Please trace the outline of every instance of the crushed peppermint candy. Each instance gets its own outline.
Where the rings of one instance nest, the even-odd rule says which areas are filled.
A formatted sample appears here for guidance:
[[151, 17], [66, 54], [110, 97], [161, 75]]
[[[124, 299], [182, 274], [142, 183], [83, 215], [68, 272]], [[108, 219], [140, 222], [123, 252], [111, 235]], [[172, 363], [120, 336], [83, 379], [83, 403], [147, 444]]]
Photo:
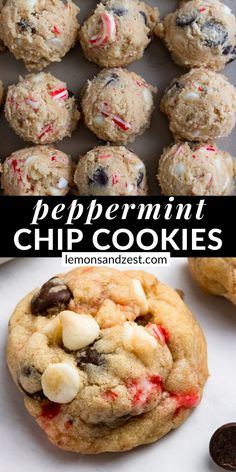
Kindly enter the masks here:
[[52, 124], [48, 124], [50, 125], [46, 125], [42, 130], [41, 133], [37, 136], [39, 140], [40, 139], [41, 140], [45, 135], [53, 131], [53, 126]]
[[60, 31], [56, 25], [55, 24], [52, 30], [52, 32], [56, 34], [60, 34]]
[[102, 22], [101, 29], [97, 35], [91, 37], [89, 41], [91, 46], [101, 47], [105, 46], [108, 42], [114, 42], [116, 38], [116, 23], [113, 14], [106, 11], [101, 14], [101, 20]]
[[26, 104], [30, 106], [35, 110], [38, 110], [39, 106], [39, 102], [38, 101], [31, 98], [26, 98], [25, 101]]
[[131, 127], [130, 123], [127, 122], [117, 115], [110, 112], [107, 104], [105, 102], [104, 105], [102, 109], [100, 111], [101, 115], [102, 115], [105, 117], [111, 117], [112, 121], [120, 128], [124, 131], [128, 131]]
[[55, 100], [56, 99], [62, 99], [64, 100], [68, 98], [69, 94], [67, 89], [65, 88], [61, 88], [59, 89], [58, 89], [54, 91], [50, 92], [51, 97]]

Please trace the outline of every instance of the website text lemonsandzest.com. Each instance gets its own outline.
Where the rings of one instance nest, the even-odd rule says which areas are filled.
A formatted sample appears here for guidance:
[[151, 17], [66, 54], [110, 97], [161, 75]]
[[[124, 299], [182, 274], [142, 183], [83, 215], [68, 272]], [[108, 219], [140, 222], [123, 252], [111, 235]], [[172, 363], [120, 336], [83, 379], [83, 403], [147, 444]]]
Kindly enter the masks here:
[[125, 253], [106, 253], [101, 253], [62, 253], [62, 264], [64, 267], [79, 266], [104, 266], [102, 265], [111, 266], [115, 265], [126, 266], [134, 266], [138, 265], [155, 266], [170, 266], [170, 253], [146, 253], [142, 254], [133, 252]]

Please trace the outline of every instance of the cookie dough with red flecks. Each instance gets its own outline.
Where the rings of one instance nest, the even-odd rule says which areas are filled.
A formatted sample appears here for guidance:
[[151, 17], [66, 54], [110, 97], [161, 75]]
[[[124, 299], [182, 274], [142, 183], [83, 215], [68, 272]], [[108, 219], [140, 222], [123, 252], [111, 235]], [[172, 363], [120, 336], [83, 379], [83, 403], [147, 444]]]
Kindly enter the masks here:
[[74, 167], [70, 156], [58, 150], [51, 146], [37, 146], [29, 148], [25, 148], [17, 151], [10, 155], [4, 162], [2, 166], [1, 185], [5, 195], [23, 195], [62, 196], [66, 195], [69, 191], [73, 181], [73, 175]]
[[3, 100], [4, 94], [4, 90], [2, 81], [0, 79], [0, 107], [1, 107]]
[[206, 0], [199, 2], [199, 0], [194, 0], [180, 4], [180, 8], [174, 12], [167, 15], [163, 22], [158, 24], [155, 31], [157, 35], [163, 38], [175, 62], [181, 66], [191, 69], [191, 68], [204, 66], [216, 70], [220, 70], [224, 68], [226, 64], [232, 61], [236, 58], [236, 19], [230, 8], [226, 5], [217, 0]]
[[163, 195], [197, 195], [201, 196], [206, 195], [231, 195], [234, 189], [235, 165], [235, 159], [228, 153], [220, 150], [214, 143], [203, 144], [184, 142], [186, 143], [177, 143], [164, 150], [159, 162], [158, 173], [158, 178]]
[[151, 41], [151, 36], [159, 16], [157, 8], [152, 8], [142, 1], [136, 0], [109, 0], [98, 4], [94, 12], [83, 25], [80, 32], [80, 41], [86, 58], [102, 67], [123, 67], [142, 57], [145, 49]]
[[170, 129], [176, 139], [190, 141], [205, 142], [229, 135], [234, 127], [236, 120], [236, 90], [226, 77], [220, 74], [203, 68], [193, 69], [186, 74], [174, 80], [166, 91], [161, 102], [161, 111], [166, 114], [169, 120]]
[[7, 0], [1, 14], [1, 37], [6, 45], [16, 58], [24, 61], [26, 68], [30, 71], [37, 71], [41, 70], [51, 63], [56, 62], [60, 62], [63, 57], [75, 44], [78, 37], [78, 33], [79, 27], [77, 19], [79, 8], [70, 0]]
[[121, 272], [115, 269], [86, 267], [53, 277], [40, 288], [27, 295], [17, 306], [10, 321], [7, 354], [8, 366], [15, 382], [23, 393], [27, 409], [54, 444], [63, 449], [88, 454], [96, 454], [104, 452], [129, 450], [142, 444], [152, 443], [180, 425], [200, 402], [208, 375], [206, 343], [201, 329], [188, 308], [176, 292], [165, 286], [150, 274], [140, 271]]
[[80, 158], [75, 172], [74, 179], [79, 195], [86, 195], [103, 196], [108, 195], [113, 196], [118, 195], [147, 195], [148, 190], [147, 186], [146, 169], [144, 164], [139, 157], [124, 147], [112, 146], [101, 146], [93, 149]]
[[30, 141], [36, 144], [50, 144], [56, 141], [61, 141], [65, 136], [70, 136], [77, 126], [80, 116], [74, 96], [67, 88], [67, 84], [48, 73], [41, 72], [37, 74], [29, 74], [24, 78], [20, 78], [18, 84], [10, 86], [7, 93], [5, 108], [5, 112], [6, 118], [10, 125], [19, 136], [26, 141]]
[[88, 82], [83, 95], [82, 102], [82, 107], [85, 123], [89, 129], [95, 133], [101, 139], [118, 144], [125, 144], [133, 141], [137, 136], [142, 134], [149, 126], [154, 106], [153, 96], [156, 91], [156, 88], [147, 83], [142, 77], [133, 72], [118, 68], [101, 71], [93, 80]]
[[207, 293], [214, 295], [222, 296], [230, 300], [234, 304], [236, 305], [236, 258], [189, 258], [189, 267], [193, 277], [204, 291]]

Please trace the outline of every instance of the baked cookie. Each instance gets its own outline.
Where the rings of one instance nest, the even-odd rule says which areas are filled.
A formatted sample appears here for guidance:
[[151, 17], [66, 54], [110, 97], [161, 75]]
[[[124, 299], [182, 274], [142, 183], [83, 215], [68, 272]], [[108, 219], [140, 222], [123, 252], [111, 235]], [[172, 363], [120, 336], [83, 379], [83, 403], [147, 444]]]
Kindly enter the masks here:
[[149, 127], [152, 113], [154, 109], [154, 103], [153, 96], [156, 91], [156, 89], [150, 85], [141, 77], [133, 72], [118, 68], [118, 69], [103, 70], [91, 81], [88, 82], [83, 95], [82, 102], [82, 109], [86, 126], [97, 135], [98, 138], [118, 144], [126, 144], [133, 141], [139, 135], [140, 135]]
[[[5, 50], [5, 46], [2, 40], [1, 29], [0, 27], [0, 52], [3, 52]], [[1, 14], [1, 12], [5, 2], [5, 0], [0, 0], [0, 16]], [[1, 17], [0, 18], [0, 25], [1, 23]]]
[[236, 305], [236, 258], [222, 258], [189, 258], [189, 264], [190, 270], [194, 278], [204, 291], [210, 294], [222, 296], [228, 299]]
[[203, 195], [214, 196], [231, 195], [234, 189], [235, 167], [236, 160], [229, 153], [222, 151], [214, 143], [198, 143], [187, 142], [183, 143], [177, 143], [165, 149], [159, 161], [158, 168], [158, 178], [163, 195], [194, 195], [205, 196]]
[[67, 84], [48, 73], [41, 72], [37, 74], [29, 74], [24, 78], [20, 78], [18, 84], [9, 86], [7, 94], [5, 108], [5, 116], [10, 125], [14, 130], [23, 140], [32, 142], [36, 144], [50, 144], [62, 140], [65, 136], [70, 136], [77, 126], [80, 116], [74, 96], [67, 88]]
[[179, 65], [189, 69], [202, 66], [216, 70], [220, 70], [224, 68], [226, 64], [232, 61], [236, 58], [236, 19], [230, 8], [217, 0], [205, 0], [199, 3], [199, 0], [192, 0], [184, 3], [174, 12], [167, 15], [162, 23], [158, 23], [155, 31], [157, 35], [163, 39], [175, 62]]
[[176, 139], [190, 141], [205, 142], [229, 135], [235, 125], [236, 117], [236, 89], [228, 80], [225, 76], [203, 68], [193, 69], [188, 73], [173, 81], [165, 93], [161, 103], [161, 111], [167, 115], [169, 119], [170, 129]]
[[122, 272], [108, 268], [91, 268], [78, 269], [52, 278], [41, 287], [26, 296], [17, 306], [10, 321], [7, 354], [8, 366], [15, 382], [24, 394], [26, 408], [55, 445], [67, 450], [90, 454], [112, 451], [124, 451], [139, 445], [153, 442], [179, 426], [188, 416], [192, 409], [199, 404], [208, 375], [206, 345], [202, 331], [188, 308], [175, 291], [163, 285], [153, 275], [138, 271]]
[[136, 0], [107, 0], [109, 1], [99, 3], [94, 12], [83, 25], [80, 31], [80, 40], [82, 48], [87, 59], [95, 63], [101, 67], [123, 67], [143, 57], [144, 51], [150, 42], [153, 31], [159, 16], [157, 8], [152, 8], [142, 1]]
[[139, 157], [124, 147], [112, 146], [100, 146], [91, 150], [81, 157], [77, 165], [74, 177], [74, 181], [79, 195], [109, 196], [134, 195], [147, 195], [148, 190], [147, 186], [146, 169], [144, 164]]
[[79, 24], [78, 26], [77, 15], [80, 9], [70, 0], [36, 0], [32, 1], [28, 0], [7, 0], [1, 15], [1, 37], [6, 45], [16, 58], [24, 61], [26, 68], [30, 71], [37, 71], [41, 70], [51, 63], [56, 62], [60, 62], [63, 57], [75, 44], [78, 37]]
[[68, 193], [73, 182], [73, 175], [74, 167], [70, 156], [50, 146], [36, 146], [34, 147], [21, 149], [11, 154], [4, 162], [2, 166], [1, 185], [5, 195], [18, 195], [63, 196]]

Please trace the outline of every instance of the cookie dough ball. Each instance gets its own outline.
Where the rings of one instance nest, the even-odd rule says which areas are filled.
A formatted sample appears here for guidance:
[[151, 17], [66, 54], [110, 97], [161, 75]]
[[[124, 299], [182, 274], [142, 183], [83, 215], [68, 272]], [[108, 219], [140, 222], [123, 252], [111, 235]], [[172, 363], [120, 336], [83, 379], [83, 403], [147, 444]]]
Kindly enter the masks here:
[[3, 100], [4, 94], [4, 90], [2, 81], [0, 79], [0, 107], [1, 107]]
[[205, 292], [211, 294], [225, 297], [229, 300], [236, 305], [236, 258], [222, 258], [189, 258], [189, 264], [190, 270], [193, 276], [193, 277]]
[[147, 195], [147, 186], [146, 171], [144, 163], [133, 153], [128, 150], [124, 147], [100, 146], [90, 151], [80, 159], [75, 172], [74, 181], [80, 195], [108, 196], [125, 195]]
[[128, 450], [142, 444], [152, 443], [180, 425], [200, 402], [208, 374], [206, 344], [202, 331], [188, 308], [176, 292], [161, 283], [153, 275], [140, 271], [123, 272], [108, 268], [85, 267], [53, 277], [40, 288], [29, 294], [18, 304], [10, 321], [7, 354], [8, 365], [14, 381], [24, 394], [26, 408], [54, 444], [66, 450], [88, 454]]
[[31, 71], [41, 70], [51, 63], [56, 62], [60, 62], [62, 57], [75, 45], [78, 35], [78, 28], [77, 15], [80, 9], [70, 0], [8, 0], [2, 11], [1, 18], [1, 36], [5, 44], [17, 59], [22, 59], [27, 69]]
[[5, 0], [0, 0], [0, 52], [2, 52], [6, 49], [5, 48], [4, 44], [2, 40], [1, 25], [1, 12], [5, 2]]
[[94, 12], [83, 25], [80, 32], [80, 39], [82, 48], [87, 59], [97, 64], [101, 67], [123, 67], [142, 57], [145, 49], [151, 40], [150, 36], [158, 19], [158, 12], [157, 8], [152, 8], [143, 2], [136, 0], [108, 0], [104, 6], [104, 2], [99, 4]]
[[5, 195], [18, 195], [63, 196], [67, 194], [73, 181], [73, 166], [71, 157], [51, 146], [34, 146], [36, 147], [26, 148], [15, 152], [4, 161], [2, 168], [1, 184]]
[[222, 75], [203, 68], [190, 70], [190, 72], [173, 81], [169, 88], [166, 91], [161, 103], [161, 111], [167, 115], [170, 123], [170, 129], [176, 139], [191, 141], [205, 142], [229, 135], [235, 125], [236, 117], [236, 88], [228, 82], [227, 78]]
[[184, 142], [175, 144], [166, 149], [160, 159], [159, 164], [158, 177], [163, 195], [194, 195], [198, 196], [209, 195], [232, 195], [234, 187], [234, 161], [231, 155], [218, 149], [215, 144], [201, 144]]
[[174, 61], [181, 66], [188, 68], [200, 67], [202, 66], [216, 70], [220, 70], [224, 68], [226, 64], [236, 58], [236, 19], [230, 8], [219, 1], [215, 0], [207, 0], [199, 3], [199, 0], [194, 0], [183, 4], [176, 12], [168, 14], [164, 20], [163, 24], [158, 24], [156, 30], [156, 34], [162, 37], [172, 55]]
[[36, 144], [49, 144], [61, 140], [66, 136], [70, 136], [77, 126], [80, 114], [76, 106], [76, 102], [74, 96], [67, 88], [66, 84], [53, 76], [49, 73], [40, 73], [38, 74], [29, 74], [24, 78], [20, 78], [19, 84], [10, 86], [7, 93], [5, 108], [5, 115], [10, 125], [19, 136], [26, 141], [30, 141]]
[[144, 79], [135, 73], [120, 69], [102, 70], [92, 81], [88, 81], [82, 100], [82, 108], [86, 125], [92, 131], [101, 139], [119, 144], [125, 144], [133, 141], [139, 135], [141, 135], [150, 124], [151, 117], [154, 107], [153, 95], [157, 89], [146, 83]]

